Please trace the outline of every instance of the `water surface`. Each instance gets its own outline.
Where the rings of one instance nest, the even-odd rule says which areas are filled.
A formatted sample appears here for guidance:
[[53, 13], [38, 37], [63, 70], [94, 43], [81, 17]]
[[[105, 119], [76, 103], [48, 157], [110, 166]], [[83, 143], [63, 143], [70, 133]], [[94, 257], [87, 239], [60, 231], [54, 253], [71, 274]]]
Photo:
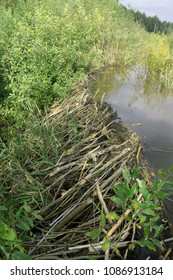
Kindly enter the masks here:
[[[118, 115], [124, 123], [129, 124], [128, 128], [133, 130], [140, 136], [144, 149], [145, 155], [149, 162], [150, 166], [156, 170], [160, 168], [167, 170], [173, 163], [173, 93], [163, 91], [160, 85], [155, 81], [149, 83], [146, 79], [146, 75], [145, 71], [139, 68], [135, 68], [128, 73], [124, 73], [112, 68], [99, 74], [94, 85], [94, 92], [97, 92], [99, 96], [105, 95], [104, 99], [117, 111]], [[139, 126], [133, 126], [136, 124], [142, 124]]]
[[[164, 89], [157, 79], [153, 80], [148, 79], [145, 70], [138, 67], [136, 67], [131, 70], [126, 72], [119, 69], [111, 68], [102, 72], [98, 75], [94, 84], [93, 90], [99, 97], [104, 96], [104, 100], [108, 102], [117, 112], [122, 121], [127, 124], [141, 124], [141, 126], [128, 126], [130, 130], [134, 130], [141, 138], [141, 142], [144, 148], [144, 154], [149, 163], [151, 169], [153, 169], [156, 173], [158, 169], [162, 168], [167, 171], [170, 166], [173, 166], [173, 92], [165, 91]], [[173, 220], [173, 195], [167, 202], [169, 219]]]

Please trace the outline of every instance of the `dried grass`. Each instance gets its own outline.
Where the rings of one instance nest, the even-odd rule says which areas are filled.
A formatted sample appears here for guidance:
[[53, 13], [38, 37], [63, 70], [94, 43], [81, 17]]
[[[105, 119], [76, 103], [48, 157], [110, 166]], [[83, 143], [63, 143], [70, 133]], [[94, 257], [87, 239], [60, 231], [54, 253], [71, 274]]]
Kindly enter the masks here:
[[35, 230], [35, 236], [37, 240], [26, 244], [33, 259], [44, 259], [85, 258], [91, 254], [94, 254], [96, 259], [103, 258], [109, 258], [109, 252], [104, 253], [101, 246], [106, 235], [114, 239], [110, 249], [116, 246], [116, 248], [125, 247], [130, 243], [126, 240], [132, 227], [132, 222], [124, 226], [125, 216], [130, 215], [131, 211], [122, 215], [121, 218], [115, 226], [110, 219], [100, 235], [98, 242], [92, 244], [86, 234], [88, 232], [96, 227], [99, 227], [101, 211], [108, 213], [111, 211], [119, 211], [109, 198], [113, 187], [120, 179], [125, 166], [133, 167], [139, 159], [141, 147], [137, 136], [126, 129], [108, 104], [102, 102], [94, 101], [89, 92], [85, 89], [82, 95], [80, 91], [74, 93], [71, 97], [59, 105], [55, 105], [43, 120], [46, 125], [48, 124], [58, 130], [65, 141], [59, 143], [59, 156], [55, 164], [44, 169], [37, 170], [37, 175], [41, 174], [45, 174], [46, 187], [43, 191], [43, 195], [49, 197], [49, 202], [42, 211], [43, 220], [36, 225]]

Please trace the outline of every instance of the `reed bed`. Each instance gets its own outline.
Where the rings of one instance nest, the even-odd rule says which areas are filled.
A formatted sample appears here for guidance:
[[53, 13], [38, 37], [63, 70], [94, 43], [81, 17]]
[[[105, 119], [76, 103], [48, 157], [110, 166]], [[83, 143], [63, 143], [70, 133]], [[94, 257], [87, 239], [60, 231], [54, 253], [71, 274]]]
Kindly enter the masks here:
[[[43, 121], [43, 125], [53, 127], [63, 141], [57, 142], [59, 152], [56, 161], [54, 156], [54, 164], [32, 172], [32, 176], [38, 180], [39, 176], [44, 177], [45, 186], [41, 193], [43, 197], [48, 197], [48, 202], [42, 210], [42, 221], [37, 222], [33, 230], [34, 240], [25, 244], [25, 246], [33, 259], [84, 259], [89, 258], [92, 254], [97, 259], [109, 258], [108, 253], [104, 252], [102, 245], [106, 236], [112, 239], [110, 249], [116, 256], [115, 248], [127, 248], [130, 241], [129, 236], [133, 226], [133, 221], [126, 223], [126, 217], [132, 214], [130, 209], [123, 213], [118, 208], [110, 199], [112, 193], [112, 189], [117, 183], [121, 181], [123, 171], [125, 167], [133, 168], [140, 159], [141, 148], [138, 137], [133, 133], [129, 132], [123, 125], [117, 115], [107, 103], [103, 102], [94, 101], [87, 89], [81, 95], [81, 91], [75, 93], [61, 104], [53, 106]], [[97, 240], [93, 242], [88, 236], [87, 233], [100, 226], [100, 218], [102, 211], [105, 215], [113, 211], [117, 211], [121, 216], [119, 220], [114, 224], [112, 220], [108, 219]], [[142, 196], [136, 193], [138, 199], [140, 200]]]

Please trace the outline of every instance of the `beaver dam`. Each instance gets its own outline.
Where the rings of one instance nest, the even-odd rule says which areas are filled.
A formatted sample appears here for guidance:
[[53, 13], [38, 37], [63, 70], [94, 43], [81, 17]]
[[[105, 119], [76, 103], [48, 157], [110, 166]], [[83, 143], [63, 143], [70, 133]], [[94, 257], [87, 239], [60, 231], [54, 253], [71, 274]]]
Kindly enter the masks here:
[[[5, 182], [8, 193], [16, 199], [16, 203], [20, 203], [20, 193], [26, 196], [27, 203], [31, 205], [34, 211], [41, 210], [39, 217], [35, 216], [34, 224], [24, 245], [25, 249], [32, 259], [153, 259], [169, 259], [171, 251], [170, 244], [171, 236], [160, 233], [163, 227], [168, 228], [167, 223], [162, 221], [161, 208], [157, 195], [158, 191], [156, 182], [153, 192], [151, 181], [146, 169], [146, 165], [142, 155], [142, 150], [137, 135], [127, 130], [116, 114], [107, 103], [93, 100], [88, 90], [79, 90], [59, 105], [55, 105], [43, 120], [33, 139], [29, 130], [25, 132], [22, 141], [26, 143], [24, 153], [28, 160], [18, 159], [21, 171], [15, 177], [10, 179], [10, 193], [8, 178]], [[41, 153], [40, 148], [47, 156], [47, 161], [39, 158]], [[20, 183], [16, 184], [17, 176]], [[34, 189], [37, 184], [38, 190]], [[21, 184], [22, 179], [25, 183]]]

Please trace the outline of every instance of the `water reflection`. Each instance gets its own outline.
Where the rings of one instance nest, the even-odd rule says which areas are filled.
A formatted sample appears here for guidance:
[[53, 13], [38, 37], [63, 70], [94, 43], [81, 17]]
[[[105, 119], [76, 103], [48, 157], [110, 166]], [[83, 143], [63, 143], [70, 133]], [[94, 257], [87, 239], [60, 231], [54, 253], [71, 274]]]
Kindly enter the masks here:
[[126, 123], [142, 123], [142, 126], [138, 127], [133, 127], [133, 130], [139, 135], [144, 146], [146, 156], [151, 166], [155, 169], [164, 168], [166, 171], [173, 163], [173, 107], [173, 95], [171, 92], [165, 91], [163, 87], [156, 78], [151, 80], [147, 76], [146, 70], [138, 67], [136, 67], [130, 71], [112, 68], [99, 74], [94, 86], [94, 93], [96, 90], [99, 97], [105, 94], [105, 100], [118, 112], [118, 116]]
[[[141, 141], [144, 147], [145, 155], [151, 167], [157, 172], [158, 169], [162, 168], [167, 171], [170, 166], [173, 166], [173, 93], [171, 92], [165, 91], [162, 85], [156, 77], [151, 80], [147, 75], [146, 70], [136, 67], [130, 71], [112, 68], [99, 74], [95, 82], [93, 90], [100, 99], [105, 93], [105, 99], [118, 113], [118, 115], [124, 123], [142, 123], [142, 126], [130, 127], [128, 128], [132, 129], [141, 137]], [[173, 223], [173, 195], [165, 202], [165, 213], [168, 220]]]

